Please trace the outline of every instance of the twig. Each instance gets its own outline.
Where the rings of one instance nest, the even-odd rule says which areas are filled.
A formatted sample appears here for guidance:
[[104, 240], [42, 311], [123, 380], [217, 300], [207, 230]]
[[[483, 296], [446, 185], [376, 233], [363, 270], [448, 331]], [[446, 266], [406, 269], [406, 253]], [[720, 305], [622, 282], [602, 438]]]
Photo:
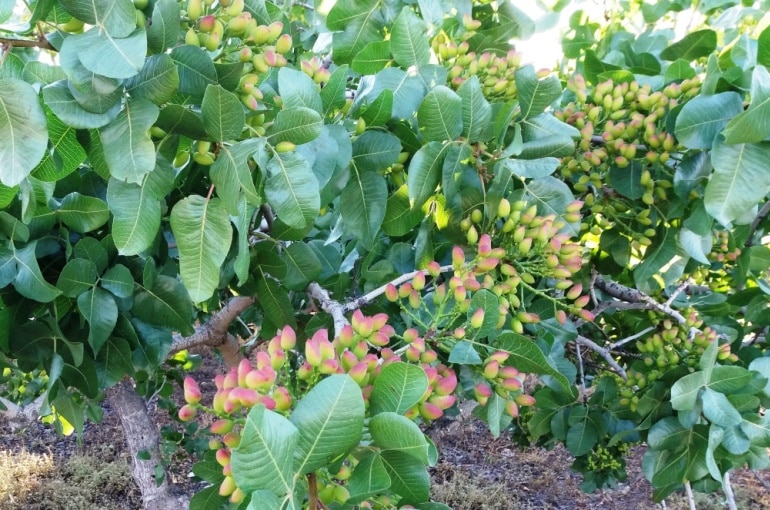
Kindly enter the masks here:
[[235, 319], [241, 313], [254, 303], [254, 297], [238, 296], [230, 299], [224, 307], [209, 318], [205, 323], [198, 327], [194, 333], [186, 338], [178, 334], [174, 336], [171, 348], [171, 353], [203, 345], [216, 346], [221, 345], [227, 341], [227, 334], [229, 326]]
[[757, 215], [751, 223], [749, 229], [747, 240], [745, 244], [746, 247], [750, 247], [754, 244], [753, 239], [754, 235], [760, 224], [770, 213], [770, 201], [767, 201], [759, 211]]
[[627, 343], [637, 339], [656, 329], [654, 326], [651, 326], [635, 334], [621, 340], [615, 342], [608, 346], [608, 350], [613, 350]]
[[691, 510], [697, 510], [696, 508], [695, 501], [693, 493], [689, 479], [688, 481], [687, 479], [684, 483], [685, 490], [690, 509]]
[[579, 365], [580, 381], [580, 385], [581, 393], [584, 403], [586, 402], [586, 390], [584, 368], [582, 356], [580, 345], [579, 341], [576, 345], [576, 352], [578, 359]]
[[51, 50], [57, 50], [47, 39], [41, 37], [41, 38], [33, 40], [27, 39], [6, 38], [0, 37], [0, 45], [3, 46], [12, 48], [16, 47], [23, 48], [37, 48]]
[[[385, 293], [387, 286], [391, 284], [397, 286], [414, 278], [417, 274], [427, 272], [424, 270], [418, 270], [403, 275], [380, 287], [366, 294], [343, 305], [343, 312], [350, 312], [360, 308], [368, 304], [381, 295]], [[444, 272], [453, 269], [453, 265], [440, 266], [439, 272]]]
[[670, 307], [677, 297], [685, 290], [690, 286], [691, 282], [689, 278], [683, 282], [673, 291], [669, 297], [669, 299], [665, 302], [665, 306]]
[[608, 349], [602, 347], [591, 340], [578, 334], [576, 341], [577, 343], [590, 349], [603, 357], [608, 364], [625, 380], [627, 377], [626, 371], [615, 361]]
[[724, 474], [724, 479], [723, 483], [726, 500], [729, 510], [738, 510], [738, 508], [735, 500], [735, 496], [731, 485], [729, 471]]

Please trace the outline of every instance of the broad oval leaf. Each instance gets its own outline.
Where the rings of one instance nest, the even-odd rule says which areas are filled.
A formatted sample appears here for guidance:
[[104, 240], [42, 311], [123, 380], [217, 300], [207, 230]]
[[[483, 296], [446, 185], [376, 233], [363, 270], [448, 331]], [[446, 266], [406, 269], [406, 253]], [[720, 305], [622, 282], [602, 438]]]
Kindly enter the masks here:
[[105, 32], [101, 32], [96, 29], [92, 29], [82, 35], [72, 36], [81, 38], [79, 58], [85, 68], [96, 74], [111, 78], [122, 79], [130, 78], [136, 75], [143, 67], [147, 51], [147, 41], [146, 34], [143, 28], [138, 28], [125, 37], [117, 38]]
[[277, 495], [283, 495], [291, 492], [294, 484], [292, 480], [292, 461], [301, 432], [288, 419], [277, 413], [266, 409], [264, 405], [258, 404], [249, 412], [241, 436], [240, 445], [232, 451], [231, 464], [233, 477], [239, 488], [248, 493], [262, 489], [270, 491]]
[[191, 195], [177, 203], [171, 211], [170, 220], [171, 229], [176, 240], [180, 263], [180, 274], [193, 302], [197, 303], [209, 299], [218, 287], [220, 270], [230, 248], [232, 240], [232, 227], [226, 210], [220, 199], [216, 198], [207, 199], [198, 195]]
[[95, 287], [78, 296], [77, 301], [80, 313], [85, 319], [89, 325], [88, 341], [94, 353], [98, 353], [109, 337], [113, 330], [116, 324], [118, 316], [118, 309], [113, 297], [106, 291], [97, 287]]
[[340, 212], [343, 224], [347, 230], [368, 250], [373, 247], [386, 213], [388, 195], [387, 184], [384, 177], [373, 171], [354, 164], [351, 169], [351, 174], [347, 184], [340, 195]]
[[415, 15], [410, 7], [404, 6], [401, 11], [392, 28], [390, 44], [394, 60], [401, 66], [405, 68], [412, 66], [420, 66], [430, 63], [430, 49], [426, 35], [427, 27], [424, 21]]
[[417, 117], [420, 129], [427, 140], [440, 142], [454, 140], [463, 132], [463, 119], [462, 100], [454, 91], [440, 84], [427, 94], [419, 108]]
[[319, 383], [302, 398], [290, 416], [290, 421], [299, 431], [299, 437], [294, 455], [294, 472], [301, 474], [309, 473], [327, 465], [333, 459], [343, 455], [359, 443], [363, 430], [365, 407], [360, 388], [352, 378], [346, 375], [332, 375]]
[[383, 451], [398, 451], [410, 455], [424, 464], [428, 465], [428, 455], [429, 445], [424, 435], [416, 423], [400, 414], [393, 412], [384, 412], [376, 415], [369, 421], [369, 431], [372, 437], [373, 444]]
[[317, 181], [307, 161], [296, 153], [276, 153], [269, 161], [267, 165], [267, 174], [265, 184], [265, 195], [268, 201], [282, 221], [292, 227], [301, 229], [312, 223], [320, 209], [320, 196]]
[[418, 367], [407, 363], [398, 362], [389, 364], [383, 368], [374, 383], [370, 401], [370, 412], [373, 416], [383, 412], [393, 412], [401, 415], [417, 404], [428, 387], [428, 380], [424, 371]]
[[140, 286], [138, 290], [134, 295], [134, 305], [131, 312], [144, 323], [166, 329], [179, 331], [184, 335], [191, 335], [194, 331], [192, 326], [193, 306], [184, 286], [175, 278], [163, 275], [157, 275], [154, 279], [151, 286]]
[[312, 141], [320, 135], [323, 124], [323, 120], [318, 112], [312, 109], [305, 107], [295, 107], [288, 109], [279, 111], [273, 124], [268, 130], [266, 134], [270, 143], [274, 145], [283, 141], [289, 141], [297, 145]]
[[74, 231], [82, 233], [94, 231], [104, 225], [109, 220], [109, 211], [105, 202], [97, 198], [83, 195], [74, 191], [63, 198], [60, 208], [56, 212], [57, 217], [65, 224]]
[[149, 57], [141, 71], [126, 83], [126, 90], [132, 98], [145, 98], [158, 105], [168, 102], [179, 87], [179, 75], [176, 64], [168, 54], [162, 54]]
[[316, 84], [308, 75], [303, 72], [287, 67], [282, 67], [278, 73], [278, 90], [283, 101], [285, 109], [296, 107], [305, 107], [316, 111], [320, 114], [323, 113], [323, 103]]
[[681, 144], [691, 149], [710, 149], [718, 135], [728, 121], [743, 111], [743, 103], [739, 94], [732, 91], [711, 95], [700, 95], [685, 103], [676, 119], [676, 135]]
[[236, 96], [219, 85], [208, 85], [205, 90], [201, 110], [204, 127], [212, 139], [220, 142], [235, 139], [239, 137], [244, 127], [245, 117], [243, 106]]
[[723, 132], [726, 144], [753, 143], [764, 141], [770, 134], [770, 74], [765, 67], [760, 65], [755, 67], [752, 76], [750, 95], [752, 101], [746, 111], [738, 110], [735, 117], [728, 123]]
[[672, 44], [661, 52], [660, 57], [664, 60], [673, 61], [679, 59], [690, 61], [709, 55], [716, 49], [717, 41], [717, 35], [715, 31], [708, 29], [695, 31], [690, 33], [680, 40]]
[[2, 79], [0, 83], [0, 140], [0, 183], [11, 188], [21, 183], [38, 164], [44, 156], [49, 139], [46, 116], [40, 104], [37, 92], [31, 85], [17, 79]]
[[442, 174], [443, 163], [448, 151], [452, 146], [452, 143], [429, 142], [414, 154], [409, 165], [407, 181], [408, 187], [409, 197], [413, 207], [421, 207], [427, 200], [430, 196], [434, 194]]
[[62, 4], [65, 9], [76, 18], [100, 28], [115, 37], [124, 37], [128, 35], [135, 29], [136, 23], [135, 9], [133, 3], [129, 0], [63, 0]]
[[159, 113], [158, 107], [146, 99], [135, 99], [129, 101], [123, 111], [109, 124], [100, 130], [100, 137], [103, 146], [108, 149], [103, 152], [112, 177], [119, 180], [141, 184], [143, 177], [155, 168], [155, 147], [149, 135], [149, 130], [158, 117]]
[[113, 241], [121, 255], [137, 255], [150, 247], [160, 227], [161, 219], [161, 202], [151, 194], [148, 188], [148, 179], [141, 185], [125, 182], [115, 179], [111, 179], [108, 183], [107, 192], [108, 205], [113, 215], [112, 226]]
[[550, 364], [544, 354], [534, 342], [527, 337], [509, 331], [501, 333], [496, 339], [494, 344], [497, 349], [505, 351], [510, 354], [508, 364], [515, 367], [522, 372], [552, 375], [568, 393], [574, 394], [574, 390], [570, 381]]

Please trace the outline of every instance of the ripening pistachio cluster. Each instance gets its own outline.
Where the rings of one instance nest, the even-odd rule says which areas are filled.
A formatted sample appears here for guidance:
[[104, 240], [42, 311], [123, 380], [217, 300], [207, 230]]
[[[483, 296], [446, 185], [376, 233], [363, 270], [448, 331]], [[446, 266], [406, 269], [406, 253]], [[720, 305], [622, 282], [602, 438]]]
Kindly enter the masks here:
[[423, 369], [430, 385], [418, 403], [404, 413], [407, 418], [428, 421], [439, 419], [445, 410], [455, 405], [456, 398], [453, 394], [457, 386], [457, 378], [454, 372], [444, 365], [436, 363], [437, 355], [413, 329], [404, 333], [404, 340], [409, 346], [404, 353], [396, 352], [389, 346], [395, 334], [385, 313], [367, 317], [357, 310], [352, 317], [350, 325], [345, 326], [337, 337], [330, 341], [326, 328], [319, 330], [305, 342], [304, 350], [298, 350], [296, 335], [292, 327], [284, 327], [267, 344], [267, 348], [256, 353], [255, 362], [245, 359], [225, 375], [217, 375], [214, 380], [217, 389], [210, 408], [201, 404], [201, 392], [195, 380], [188, 376], [184, 381], [184, 397], [187, 403], [179, 410], [178, 417], [183, 421], [193, 420], [201, 410], [217, 418], [210, 427], [210, 433], [221, 437], [211, 440], [210, 448], [216, 451], [216, 458], [222, 467], [225, 478], [221, 483], [219, 493], [235, 503], [240, 502], [244, 496], [233, 480], [230, 464], [231, 451], [240, 444], [242, 430], [248, 412], [255, 406], [260, 404], [271, 410], [288, 416], [299, 399], [325, 377], [332, 374], [347, 374], [360, 386], [365, 403], [368, 408], [373, 383], [383, 368], [389, 364], [403, 361], [412, 362]]
[[[556, 318], [563, 324], [567, 321], [567, 313], [575, 314], [588, 321], [593, 321], [593, 314], [584, 308], [589, 302], [589, 296], [583, 294], [582, 284], [573, 282], [573, 278], [582, 268], [582, 247], [571, 239], [570, 235], [560, 231], [566, 226], [566, 222], [573, 223], [580, 221], [580, 210], [583, 204], [579, 201], [568, 204], [562, 220], [554, 215], [541, 216], [537, 214], [537, 207], [522, 201], [510, 202], [504, 197], [499, 204], [494, 218], [486, 217], [480, 209], [473, 210], [469, 217], [462, 219], [460, 226], [466, 233], [466, 238], [470, 245], [478, 244], [478, 258], [490, 257], [495, 260], [494, 266], [488, 262], [480, 263], [478, 267], [487, 270], [487, 279], [492, 282], [489, 286], [501, 299], [502, 307], [513, 314], [510, 325], [515, 332], [522, 333], [525, 324], [539, 321], [538, 315], [521, 310], [520, 287], [534, 292], [537, 279], [547, 279], [551, 293], [557, 293], [561, 299], [553, 301], [557, 307]], [[488, 230], [492, 234], [479, 237], [478, 230]], [[492, 249], [492, 238], [498, 248]], [[547, 291], [536, 290], [542, 294]]]
[[508, 352], [498, 351], [491, 354], [484, 362], [481, 374], [484, 380], [476, 384], [473, 389], [476, 401], [482, 406], [486, 406], [490, 397], [495, 393], [505, 401], [505, 413], [516, 419], [519, 415], [519, 408], [535, 405], [535, 398], [523, 392], [523, 383], [527, 375], [518, 371], [515, 367], [503, 365], [509, 357]]
[[630, 447], [629, 443], [621, 441], [610, 447], [606, 447], [599, 444], [592, 451], [588, 453], [586, 462], [587, 468], [591, 471], [597, 472], [605, 471], [616, 472], [625, 468], [625, 455]]
[[[492, 249], [490, 235], [484, 234], [479, 242], [478, 256], [467, 264], [465, 252], [459, 247], [455, 247], [452, 252], [453, 274], [448, 281], [435, 285], [432, 294], [433, 303], [430, 308], [443, 315], [441, 321], [451, 324], [458, 318], [466, 315], [470, 307], [472, 294], [482, 289], [490, 290], [500, 297], [500, 317], [496, 325], [498, 329], [504, 326], [510, 313], [510, 304], [502, 295], [503, 287], [496, 285], [490, 273], [494, 271], [505, 252], [502, 248]], [[482, 381], [474, 387], [474, 399], [482, 406], [486, 405], [494, 390], [506, 403], [506, 412], [513, 417], [518, 417], [519, 406], [532, 406], [535, 398], [522, 392], [522, 385], [526, 375], [512, 366], [504, 366], [510, 355], [502, 351], [497, 351], [487, 357], [479, 374]], [[467, 334], [482, 327], [486, 310], [479, 308], [472, 313], [467, 323], [445, 334], [431, 334], [431, 341], [419, 336], [417, 329], [407, 329], [402, 336], [405, 345], [400, 349], [407, 360], [414, 362], [434, 362], [438, 354], [425, 343], [430, 342], [437, 350], [449, 352], [457, 342], [466, 338]], [[398, 287], [389, 283], [384, 294], [389, 301], [400, 304], [401, 308], [409, 314], [425, 306], [421, 293], [429, 283], [427, 279], [432, 278], [434, 282], [440, 275], [440, 265], [432, 260], [425, 271], [417, 272], [411, 281]], [[441, 387], [447, 377], [451, 377], [451, 387], [456, 385], [455, 375], [441, 364], [435, 370], [439, 378], [439, 384], [433, 385], [433, 366], [424, 367], [433, 388], [433, 394], [418, 409], [423, 419], [435, 419], [429, 413], [431, 404], [441, 407], [454, 403], [454, 396], [447, 394], [447, 388]], [[537, 322], [540, 318], [535, 314], [519, 311], [515, 316], [529, 322]]]
[[[432, 49], [442, 63], [448, 70], [448, 82], [455, 89], [459, 88], [464, 82], [472, 76], [477, 76], [481, 85], [484, 96], [488, 99], [500, 99], [505, 101], [516, 98], [515, 71], [521, 66], [522, 54], [511, 49], [504, 55], [499, 55], [489, 52], [478, 54], [470, 50], [467, 40], [456, 44], [443, 32], [435, 36], [431, 42]], [[467, 36], [471, 32], [464, 32], [463, 37]], [[471, 21], [481, 24], [476, 19]]]

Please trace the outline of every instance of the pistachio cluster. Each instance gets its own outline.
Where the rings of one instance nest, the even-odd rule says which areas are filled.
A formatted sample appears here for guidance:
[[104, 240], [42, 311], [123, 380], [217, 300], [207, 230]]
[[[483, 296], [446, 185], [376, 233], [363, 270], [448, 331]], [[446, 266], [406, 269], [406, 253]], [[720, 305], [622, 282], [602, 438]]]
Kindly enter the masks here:
[[389, 347], [395, 333], [385, 313], [367, 317], [357, 310], [352, 316], [350, 325], [345, 326], [337, 337], [330, 341], [327, 329], [321, 329], [306, 341], [302, 351], [298, 350], [296, 334], [292, 328], [286, 326], [267, 342], [267, 348], [256, 353], [253, 360], [245, 359], [225, 375], [217, 375], [214, 381], [217, 389], [210, 407], [201, 404], [201, 391], [193, 378], [187, 377], [184, 381], [184, 396], [186, 403], [178, 412], [181, 421], [194, 420], [201, 410], [216, 418], [208, 430], [218, 438], [210, 440], [209, 447], [215, 451], [224, 476], [219, 493], [234, 503], [242, 501], [244, 495], [233, 479], [230, 464], [231, 451], [239, 446], [242, 431], [248, 412], [255, 406], [260, 404], [273, 411], [289, 416], [296, 402], [326, 376], [333, 374], [347, 374], [360, 386], [365, 404], [368, 408], [374, 381], [385, 366], [402, 361], [402, 355], [425, 371], [429, 385], [419, 402], [405, 413], [407, 418], [431, 421], [440, 418], [444, 411], [455, 404], [456, 398], [453, 394], [457, 386], [457, 378], [453, 370], [442, 364], [436, 364], [437, 355], [414, 330], [408, 330], [403, 336], [409, 347], [398, 352]]

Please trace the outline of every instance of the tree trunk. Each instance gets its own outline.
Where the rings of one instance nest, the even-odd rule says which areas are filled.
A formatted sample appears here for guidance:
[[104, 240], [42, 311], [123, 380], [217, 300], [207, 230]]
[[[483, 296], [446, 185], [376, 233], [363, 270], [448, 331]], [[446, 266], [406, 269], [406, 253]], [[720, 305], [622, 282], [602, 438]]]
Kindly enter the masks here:
[[[161, 464], [159, 445], [159, 434], [155, 424], [150, 417], [144, 400], [137, 394], [130, 379], [125, 379], [108, 392], [111, 405], [120, 418], [126, 441], [132, 460], [132, 475], [141, 492], [144, 510], [166, 510], [186, 508], [185, 502], [173, 497], [169, 491], [169, 487], [164, 475], [164, 479], [160, 485], [156, 484], [155, 473], [155, 467]], [[148, 452], [150, 457], [148, 460], [140, 460], [138, 456], [140, 452]]]

